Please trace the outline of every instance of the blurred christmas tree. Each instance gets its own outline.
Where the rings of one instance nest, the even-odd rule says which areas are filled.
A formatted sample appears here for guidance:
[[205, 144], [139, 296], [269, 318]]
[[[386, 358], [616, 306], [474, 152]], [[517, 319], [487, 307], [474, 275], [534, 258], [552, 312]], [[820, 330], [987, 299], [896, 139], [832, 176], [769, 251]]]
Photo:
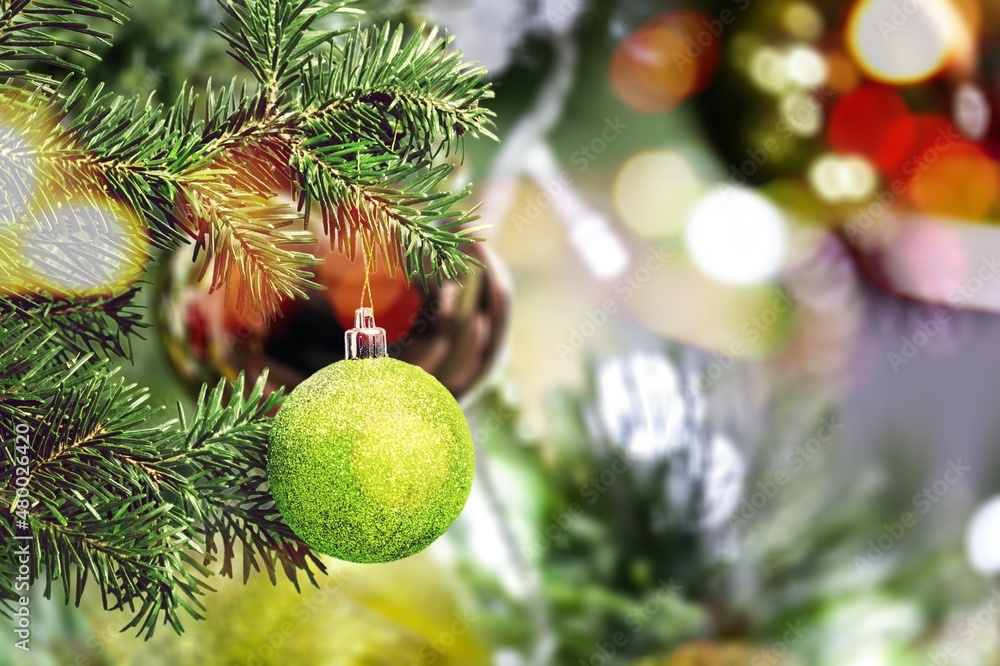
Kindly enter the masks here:
[[[13, 613], [27, 586], [44, 580], [46, 598], [61, 586], [65, 600], [79, 602], [88, 583], [99, 588], [105, 609], [126, 609], [134, 615], [128, 625], [150, 637], [159, 621], [182, 631], [181, 610], [198, 618], [211, 575], [266, 570], [273, 583], [279, 569], [296, 585], [299, 571], [312, 580], [324, 564], [291, 532], [274, 509], [263, 473], [269, 418], [282, 396], [236, 383], [203, 389], [194, 414], [169, 421], [148, 405], [149, 391], [122, 381], [116, 363], [132, 356], [131, 340], [144, 325], [135, 285], [154, 253], [194, 240], [214, 289], [231, 290], [238, 307], [274, 316], [280, 303], [313, 286], [308, 270], [317, 260], [304, 248], [316, 235], [296, 228], [318, 207], [332, 247], [354, 257], [359, 239], [367, 255], [420, 281], [454, 278], [478, 264], [460, 248], [474, 241], [473, 216], [457, 207], [468, 192], [448, 193], [444, 184], [453, 167], [437, 158], [461, 150], [465, 137], [490, 136], [491, 113], [479, 104], [491, 96], [481, 68], [468, 67], [435, 31], [408, 36], [403, 28], [363, 27], [350, 0], [237, 0], [221, 3], [225, 16], [218, 33], [256, 82], [209, 88], [201, 97], [184, 85], [168, 108], [140, 97], [120, 97], [82, 79], [81, 58], [114, 41], [104, 26], [124, 24], [127, 4], [116, 0], [17, 0], [4, 4], [0, 16], [0, 180], [3, 184], [0, 234], [0, 438], [11, 443], [0, 462], [0, 598], [5, 614]], [[274, 195], [290, 184], [297, 205], [274, 202]], [[137, 87], [152, 88], [159, 76], [151, 70]], [[250, 159], [268, 168], [244, 169]]]

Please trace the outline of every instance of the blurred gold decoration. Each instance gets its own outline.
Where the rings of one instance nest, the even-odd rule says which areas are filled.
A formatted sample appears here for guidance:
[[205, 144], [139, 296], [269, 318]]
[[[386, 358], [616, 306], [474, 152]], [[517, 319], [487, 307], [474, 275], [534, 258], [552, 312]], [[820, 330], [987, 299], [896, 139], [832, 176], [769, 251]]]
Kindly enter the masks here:
[[[148, 641], [118, 632], [121, 620], [102, 611], [93, 615], [87, 655], [80, 646], [83, 664], [128, 663], [149, 666], [283, 666], [287, 664], [308, 664], [312, 666], [394, 666], [432, 663], [438, 666], [487, 666], [491, 661], [480, 635], [482, 614], [463, 600], [450, 577], [427, 556], [418, 556], [396, 563], [371, 567], [333, 563], [329, 577], [319, 579], [320, 588], [303, 587], [300, 594], [284, 579], [273, 587], [265, 575], [254, 576], [245, 587], [240, 581], [218, 580], [213, 583], [220, 591], [207, 599], [207, 620], [192, 624], [182, 637], [164, 631]], [[100, 599], [88, 598], [83, 605], [88, 609], [101, 606]]]
[[744, 644], [735, 642], [723, 643], [716, 643], [706, 640], [693, 640], [676, 647], [672, 654], [658, 657], [649, 657], [637, 662], [637, 666], [747, 666], [757, 663], [779, 666], [788, 663], [768, 650], [758, 650]]

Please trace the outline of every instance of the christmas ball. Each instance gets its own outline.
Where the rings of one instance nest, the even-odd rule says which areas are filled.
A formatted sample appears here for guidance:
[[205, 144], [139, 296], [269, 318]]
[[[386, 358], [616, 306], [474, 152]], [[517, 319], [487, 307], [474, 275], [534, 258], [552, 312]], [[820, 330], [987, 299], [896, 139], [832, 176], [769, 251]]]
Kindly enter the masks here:
[[460, 406], [444, 386], [421, 368], [387, 357], [351, 359], [332, 364], [301, 383], [288, 397], [273, 421], [266, 469], [274, 502], [292, 531], [315, 550], [345, 560], [358, 563], [380, 563], [401, 559], [421, 551], [442, 535], [460, 513], [470, 492], [474, 471], [474, 442]]

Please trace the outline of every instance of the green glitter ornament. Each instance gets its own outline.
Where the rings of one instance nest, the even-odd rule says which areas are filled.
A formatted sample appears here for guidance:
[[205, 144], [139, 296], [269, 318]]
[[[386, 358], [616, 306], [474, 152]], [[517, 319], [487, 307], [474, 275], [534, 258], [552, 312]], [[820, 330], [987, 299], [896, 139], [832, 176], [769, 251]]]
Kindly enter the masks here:
[[421, 368], [387, 357], [384, 330], [376, 328], [370, 308], [358, 309], [355, 328], [347, 333], [347, 360], [326, 367], [296, 387], [283, 404], [272, 425], [267, 464], [269, 486], [277, 508], [296, 535], [315, 550], [354, 563], [378, 563], [394, 561], [418, 553], [440, 537], [462, 511], [471, 489], [475, 464], [473, 439], [461, 408], [445, 387]]

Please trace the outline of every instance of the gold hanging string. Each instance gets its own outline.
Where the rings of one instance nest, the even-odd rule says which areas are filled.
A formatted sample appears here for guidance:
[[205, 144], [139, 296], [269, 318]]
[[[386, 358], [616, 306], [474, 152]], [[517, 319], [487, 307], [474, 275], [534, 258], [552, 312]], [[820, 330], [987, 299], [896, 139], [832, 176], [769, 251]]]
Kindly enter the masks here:
[[366, 234], [362, 233], [361, 237], [364, 255], [363, 259], [364, 263], [365, 279], [361, 297], [361, 307], [365, 307], [366, 300], [374, 316], [375, 307], [371, 285], [371, 275], [374, 270], [374, 253], [371, 247], [371, 241]]
[[[371, 275], [375, 267], [374, 250], [371, 246], [373, 242], [369, 235], [365, 233], [363, 216], [361, 204], [361, 189], [359, 185], [355, 190], [356, 194], [355, 205], [358, 225], [362, 227], [359, 231], [361, 239], [365, 276], [365, 280], [361, 296], [360, 307], [366, 307], [366, 301], [374, 316], [375, 306], [371, 286]], [[361, 170], [360, 150], [357, 154], [357, 164], [359, 174]]]

